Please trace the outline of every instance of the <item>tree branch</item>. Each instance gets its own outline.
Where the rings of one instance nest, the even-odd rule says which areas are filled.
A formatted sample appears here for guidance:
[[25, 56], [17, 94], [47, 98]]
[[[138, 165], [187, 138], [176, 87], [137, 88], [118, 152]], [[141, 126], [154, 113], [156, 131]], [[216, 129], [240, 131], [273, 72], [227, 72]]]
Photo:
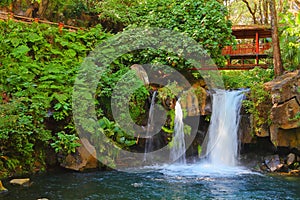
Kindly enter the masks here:
[[252, 8], [250, 6], [249, 2], [246, 0], [242, 0], [246, 5], [251, 15], [252, 15], [254, 25], [255, 24], [257, 24], [257, 21], [255, 15], [257, 10], [257, 6], [255, 3], [254, 10], [252, 10]]

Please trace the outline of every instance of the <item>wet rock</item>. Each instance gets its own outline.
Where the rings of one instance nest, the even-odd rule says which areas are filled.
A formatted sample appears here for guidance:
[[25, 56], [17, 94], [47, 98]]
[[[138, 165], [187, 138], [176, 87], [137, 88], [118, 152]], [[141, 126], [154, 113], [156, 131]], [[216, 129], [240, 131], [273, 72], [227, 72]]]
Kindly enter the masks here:
[[298, 160], [295, 159], [297, 158], [295, 154], [291, 153], [287, 156], [287, 161], [286, 162], [289, 167], [291, 165]]
[[294, 129], [286, 129], [288, 130], [283, 129], [279, 129], [275, 127], [272, 125], [270, 128], [271, 136], [271, 140], [275, 146], [284, 147], [289, 147], [290, 149], [295, 148], [299, 150], [300, 150], [300, 128]]
[[31, 185], [30, 180], [29, 178], [25, 178], [23, 179], [12, 179], [10, 182], [10, 184], [23, 186], [27, 187]]
[[211, 113], [211, 104], [209, 100], [210, 98], [209, 93], [204, 88], [200, 86], [202, 84], [200, 83], [194, 83], [191, 88], [183, 93], [180, 99], [181, 99], [180, 102], [182, 109], [185, 109], [187, 113], [187, 116], [193, 116], [206, 115]]
[[300, 175], [300, 170], [291, 170], [289, 173], [289, 175], [298, 176]]
[[0, 182], [0, 194], [8, 192], [8, 191], [3, 185], [1, 181]]
[[243, 114], [245, 115], [241, 115], [239, 129], [240, 140], [242, 144], [247, 144], [254, 143], [255, 137], [253, 137], [252, 132], [252, 127], [250, 121], [251, 123], [251, 119], [250, 115], [249, 115]]
[[132, 186], [137, 188], [138, 187], [142, 187], [143, 185], [143, 183], [135, 183], [131, 184]]
[[135, 71], [137, 76], [142, 80], [145, 85], [149, 85], [149, 79], [147, 73], [143, 67], [142, 65], [135, 64], [130, 67], [130, 68]]
[[95, 147], [91, 145], [89, 141], [85, 138], [80, 139], [81, 146], [76, 148], [76, 152], [73, 154], [69, 154], [64, 160], [61, 164], [62, 167], [73, 170], [78, 171], [83, 171], [89, 169], [94, 169], [98, 168], [98, 164], [97, 155]]
[[264, 162], [265, 164], [271, 172], [277, 171], [278, 170], [282, 168], [283, 166], [283, 165], [280, 161], [279, 155], [273, 155], [265, 157], [265, 161]]

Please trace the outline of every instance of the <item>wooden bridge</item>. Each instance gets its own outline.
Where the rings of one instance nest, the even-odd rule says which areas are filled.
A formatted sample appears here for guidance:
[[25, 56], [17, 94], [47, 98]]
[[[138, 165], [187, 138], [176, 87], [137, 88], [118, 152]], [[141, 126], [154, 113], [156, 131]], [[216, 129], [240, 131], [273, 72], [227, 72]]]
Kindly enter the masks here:
[[272, 37], [272, 32], [270, 27], [259, 25], [238, 25], [232, 27], [232, 33], [236, 38], [238, 43], [236, 47], [230, 46], [225, 47], [222, 51], [222, 55], [226, 56], [228, 58], [225, 69], [232, 70], [244, 70], [251, 69], [257, 66], [259, 66], [263, 68], [267, 68], [269, 64], [266, 61], [260, 62], [262, 58], [263, 59], [270, 57], [270, 50], [272, 46], [271, 41], [268, 39]]
[[[234, 46], [226, 46], [222, 51], [222, 55], [226, 56], [227, 60], [226, 66], [218, 69], [219, 70], [247, 70], [252, 69], [257, 66], [264, 68], [268, 68], [269, 63], [266, 62], [270, 56], [271, 42], [267, 39], [272, 37], [271, 28], [267, 26], [259, 25], [237, 25], [232, 27], [232, 34], [236, 37], [238, 45]], [[36, 18], [31, 18], [0, 11], [0, 20], [8, 20], [10, 19], [14, 21], [26, 23], [42, 23], [59, 26], [59, 32], [64, 28], [70, 31], [76, 31], [83, 28], [71, 26], [66, 25], [60, 22], [56, 23]], [[203, 67], [198, 70], [211, 70], [211, 67]], [[260, 60], [265, 59], [262, 61]]]

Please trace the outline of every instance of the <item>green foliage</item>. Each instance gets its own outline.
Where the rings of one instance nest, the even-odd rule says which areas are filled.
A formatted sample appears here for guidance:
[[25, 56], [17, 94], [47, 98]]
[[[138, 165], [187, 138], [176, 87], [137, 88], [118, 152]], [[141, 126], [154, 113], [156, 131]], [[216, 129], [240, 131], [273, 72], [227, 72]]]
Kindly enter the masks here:
[[251, 91], [248, 95], [248, 100], [244, 100], [243, 104], [246, 108], [247, 112], [252, 114], [254, 131], [256, 133], [261, 133], [263, 126], [265, 125], [268, 127], [271, 123], [271, 121], [269, 117], [272, 104], [270, 103], [271, 101], [270, 93], [265, 90], [262, 83], [260, 84], [255, 85], [255, 87], [251, 87]]
[[[2, 156], [5, 158], [3, 167], [9, 170], [13, 171], [17, 167], [23, 171], [27, 171], [31, 170], [34, 166], [34, 162], [42, 158], [36, 155], [37, 148], [42, 148], [47, 142], [51, 137], [50, 132], [44, 129], [43, 122], [42, 124], [43, 119], [37, 118], [36, 114], [28, 104], [31, 102], [25, 102], [26, 98], [22, 98], [18, 100], [13, 100], [9, 103], [0, 104], [0, 133], [0, 147]], [[5, 169], [0, 168], [0, 172]]]
[[77, 147], [81, 146], [80, 142], [79, 144], [78, 142], [79, 138], [74, 134], [67, 134], [63, 131], [57, 133], [57, 138], [54, 138], [54, 141], [56, 142], [51, 143], [51, 145], [54, 149], [56, 153], [61, 153], [65, 155], [67, 155], [71, 153], [75, 153]]
[[[136, 26], [142, 26], [166, 28], [172, 30], [181, 32], [191, 37], [201, 44], [203, 47], [219, 66], [224, 66], [224, 59], [221, 55], [221, 51], [224, 46], [234, 44], [233, 38], [231, 35], [231, 23], [225, 19], [227, 12], [226, 8], [220, 3], [214, 0], [200, 1], [186, 0], [182, 1], [176, 0], [156, 0], [152, 1], [145, 1], [135, 7], [138, 16], [135, 22]], [[171, 56], [169, 59], [173, 61], [175, 66], [180, 61], [180, 57], [176, 56]]]
[[158, 93], [158, 98], [159, 98], [161, 102], [165, 102], [167, 99], [171, 100], [177, 98], [180, 93], [182, 90], [182, 88], [178, 86], [179, 85], [175, 82], [171, 82], [173, 83], [168, 83], [165, 87], [159, 88]]
[[198, 154], [199, 159], [201, 157], [202, 149], [201, 145], [199, 145], [197, 146]]
[[[110, 100], [114, 91], [114, 87], [118, 84], [118, 91], [122, 94], [115, 94], [114, 98], [115, 96], [117, 103], [113, 105], [121, 110], [128, 109], [124, 107], [124, 102], [128, 102], [130, 116], [135, 123], [140, 124], [144, 117], [146, 113], [145, 104], [149, 96], [149, 92], [143, 84], [140, 79], [137, 78], [135, 71], [129, 71], [129, 68], [124, 66], [125, 65], [117, 60], [118, 65], [116, 67], [113, 63], [107, 70], [103, 71], [97, 88], [96, 95], [98, 98], [99, 105], [98, 109], [104, 110], [106, 116], [111, 116], [111, 102]], [[124, 120], [126, 121], [129, 116], [125, 116]], [[129, 98], [126, 94], [132, 94]], [[126, 77], [124, 80], [124, 76]]]
[[96, 2], [94, 7], [92, 10], [92, 12], [100, 13], [99, 18], [101, 20], [105, 22], [111, 22], [115, 24], [122, 24], [122, 26], [126, 26], [130, 24], [136, 16], [133, 7], [138, 5], [143, 1], [139, 0], [107, 0], [105, 1], [98, 1]]
[[98, 120], [98, 122], [100, 125], [100, 131], [101, 131], [109, 138], [116, 142], [121, 148], [125, 148], [136, 144], [136, 140], [134, 140], [133, 133], [131, 134], [122, 130], [115, 122], [110, 121], [105, 117], [101, 118], [103, 119]]
[[132, 94], [132, 95], [130, 99], [129, 106], [130, 115], [133, 121], [137, 123], [138, 124], [142, 124], [142, 122], [144, 118], [146, 113], [146, 109], [145, 108], [147, 100], [149, 96], [149, 92], [145, 86], [144, 85], [140, 87]]
[[264, 89], [263, 84], [266, 82], [271, 81], [274, 77], [273, 70], [269, 69], [265, 70], [266, 69], [257, 68], [247, 71], [226, 71], [222, 72], [224, 83], [227, 89], [249, 88], [251, 92], [247, 93], [247, 99], [243, 103], [248, 113], [252, 113], [253, 121], [254, 132], [259, 133], [264, 125], [270, 125], [269, 113], [271, 108], [270, 94]]
[[[300, 118], [300, 112], [299, 112], [297, 113], [296, 113], [295, 117], [291, 120], [299, 120]], [[299, 86], [297, 90], [298, 92], [299, 94], [300, 92], [300, 88]], [[300, 122], [299, 121], [299, 123], [300, 123]]]
[[1, 0], [0, 2], [0, 6], [8, 6], [14, 1], [12, 0]]
[[250, 89], [257, 87], [256, 86], [272, 80], [274, 78], [274, 74], [273, 69], [267, 69], [267, 70], [260, 68], [257, 67], [252, 70], [244, 71], [233, 71], [235, 70], [229, 71], [221, 71], [224, 83], [225, 88], [228, 89], [251, 88]]
[[[43, 151], [52, 139], [51, 133], [66, 131], [66, 133], [72, 133], [75, 128], [71, 116], [71, 97], [74, 80], [79, 66], [90, 50], [93, 49], [97, 42], [110, 36], [102, 32], [101, 27], [96, 27], [90, 30], [74, 32], [64, 31], [60, 34], [57, 27], [53, 27], [39, 24], [34, 24], [30, 25], [9, 21], [7, 22], [0, 22], [0, 88], [0, 95], [6, 94], [7, 98], [0, 102], [0, 148], [3, 156], [9, 158], [3, 162], [7, 163], [11, 160], [18, 160], [17, 164], [20, 171], [29, 171], [33, 169], [35, 161], [44, 162], [44, 155]], [[73, 151], [72, 142], [69, 143], [65, 141], [66, 145], [71, 144], [64, 149], [67, 153]], [[47, 126], [46, 121], [56, 121], [59, 126], [55, 127]], [[63, 138], [55, 137], [53, 142], [61, 142]], [[0, 169], [0, 172], [9, 166], [5, 163]], [[72, 139], [66, 134], [65, 139]]]
[[172, 134], [174, 133], [174, 129], [175, 115], [175, 111], [173, 108], [171, 111], [170, 109], [167, 113], [167, 120], [165, 124], [162, 128], [163, 131], [167, 133]]
[[282, 15], [282, 19], [281, 23], [284, 24], [281, 29], [280, 43], [281, 47], [283, 63], [285, 68], [289, 70], [291, 70], [300, 69], [300, 46], [299, 42], [300, 38], [300, 15], [295, 16], [290, 13]]

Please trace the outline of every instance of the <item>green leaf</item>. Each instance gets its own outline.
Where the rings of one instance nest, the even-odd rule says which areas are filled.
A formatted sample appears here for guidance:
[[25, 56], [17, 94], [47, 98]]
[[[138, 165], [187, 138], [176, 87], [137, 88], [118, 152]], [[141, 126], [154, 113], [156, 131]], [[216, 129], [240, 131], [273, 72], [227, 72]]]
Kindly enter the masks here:
[[12, 51], [12, 55], [16, 57], [17, 58], [21, 56], [21, 55], [25, 55], [26, 53], [30, 51], [31, 50], [27, 47], [29, 46], [23, 45], [22, 45], [18, 47]]
[[72, 58], [76, 56], [76, 52], [72, 49], [70, 49], [64, 52], [66, 56], [67, 56]]
[[43, 39], [44, 38], [35, 33], [31, 33], [29, 37], [29, 41], [34, 43], [35, 42], [36, 42]]
[[56, 49], [51, 49], [51, 53], [55, 54], [56, 55], [62, 55], [63, 56], [62, 52], [60, 50]]
[[13, 38], [12, 37], [11, 42], [14, 47], [17, 47], [21, 42], [22, 41], [18, 38]]
[[126, 146], [132, 146], [136, 144], [136, 141], [134, 140], [126, 140], [125, 143]]

